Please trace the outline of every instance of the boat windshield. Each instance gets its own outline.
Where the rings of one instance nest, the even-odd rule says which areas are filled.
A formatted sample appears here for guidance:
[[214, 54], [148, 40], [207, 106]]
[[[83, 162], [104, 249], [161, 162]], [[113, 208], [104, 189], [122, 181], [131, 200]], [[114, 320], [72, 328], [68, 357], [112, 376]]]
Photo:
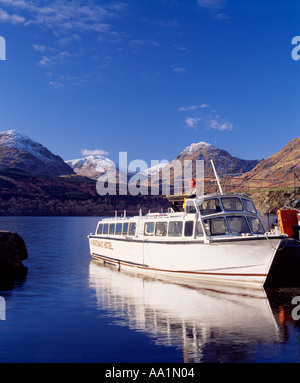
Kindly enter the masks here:
[[252, 201], [250, 200], [244, 199], [244, 198], [242, 199], [244, 206], [245, 210], [251, 213], [256, 213], [256, 210], [254, 205]]
[[219, 218], [215, 218], [203, 220], [204, 227], [206, 232], [206, 235], [211, 236], [227, 235], [229, 232], [227, 225], [224, 218], [222, 217], [217, 217]]
[[240, 216], [233, 216], [231, 217], [227, 217], [227, 221], [232, 234], [236, 235], [240, 235], [243, 233], [247, 233], [251, 234], [249, 227], [245, 218], [246, 217]]
[[252, 232], [255, 234], [264, 234], [265, 232], [265, 231], [261, 222], [258, 218], [251, 217], [247, 217], [248, 222]]
[[205, 215], [217, 213], [221, 212], [222, 210], [219, 200], [216, 198], [212, 199], [211, 199], [203, 201], [203, 203], [199, 205], [199, 207], [201, 215]]
[[242, 211], [243, 209], [242, 203], [238, 197], [227, 197], [225, 198], [221, 198], [222, 204], [224, 208], [225, 211]]

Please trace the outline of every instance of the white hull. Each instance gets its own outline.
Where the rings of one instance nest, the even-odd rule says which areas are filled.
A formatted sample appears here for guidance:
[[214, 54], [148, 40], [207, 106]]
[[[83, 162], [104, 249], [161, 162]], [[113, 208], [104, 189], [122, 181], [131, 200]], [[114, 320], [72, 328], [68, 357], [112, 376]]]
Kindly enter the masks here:
[[202, 280], [206, 280], [237, 284], [245, 284], [262, 286], [267, 278], [268, 273], [281, 239], [277, 238], [268, 239], [264, 238], [236, 238], [211, 242], [193, 241], [172, 242], [139, 240], [122, 238], [104, 237], [90, 235], [89, 240], [91, 254], [94, 259], [116, 265], [121, 268], [133, 268], [138, 272], [156, 274], [163, 274], [167, 276]]

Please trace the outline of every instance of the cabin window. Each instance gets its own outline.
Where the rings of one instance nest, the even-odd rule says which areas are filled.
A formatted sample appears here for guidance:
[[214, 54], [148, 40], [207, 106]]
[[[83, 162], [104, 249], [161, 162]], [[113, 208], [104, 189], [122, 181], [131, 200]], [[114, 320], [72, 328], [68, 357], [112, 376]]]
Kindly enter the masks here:
[[193, 232], [194, 222], [192, 221], [186, 221], [185, 224], [184, 234], [186, 237], [190, 237], [193, 236]]
[[115, 234], [117, 235], [121, 235], [122, 233], [122, 223], [117, 223], [116, 225], [116, 229]]
[[156, 224], [155, 235], [158, 236], [166, 236], [167, 234], [167, 222], [157, 222]]
[[113, 223], [114, 224], [110, 224], [109, 230], [109, 234], [111, 234], [111, 235], [115, 233], [115, 224]]
[[100, 224], [98, 225], [97, 234], [102, 234], [103, 228], [103, 224]]
[[127, 235], [128, 231], [128, 223], [124, 223], [123, 226], [122, 234], [125, 235]]
[[239, 216], [234, 216], [230, 217], [227, 217], [227, 222], [229, 226], [232, 233], [232, 234], [236, 235], [239, 235], [243, 233], [251, 233], [245, 217]]
[[238, 197], [232, 197], [228, 198], [221, 198], [222, 204], [225, 211], [242, 211], [243, 209], [242, 203]]
[[147, 235], [153, 235], [154, 233], [154, 222], [147, 222], [146, 224], [145, 222], [144, 229], [144, 234]]
[[263, 226], [261, 222], [258, 218], [247, 217], [248, 222], [252, 232], [255, 234], [264, 234], [265, 232]]
[[256, 210], [254, 205], [252, 201], [251, 200], [243, 199], [242, 199], [244, 206], [245, 210], [251, 213], [256, 213]]
[[229, 234], [228, 228], [226, 224], [225, 219], [222, 217], [218, 217], [220, 218], [216, 218], [208, 219], [203, 221], [206, 233], [209, 236], [213, 236], [224, 235]]
[[200, 221], [197, 221], [197, 236], [203, 236], [203, 231], [202, 226]]
[[131, 224], [130, 222], [128, 235], [130, 236], [134, 236], [136, 231], [136, 224], [137, 223], [133, 222]]
[[206, 200], [199, 206], [201, 215], [205, 215], [217, 213], [221, 212], [222, 210], [219, 200], [216, 198], [214, 199]]
[[186, 213], [191, 214], [195, 214], [196, 212], [196, 208], [193, 201], [187, 201], [186, 203], [186, 207], [185, 209]]
[[103, 234], [108, 234], [108, 224], [104, 224], [103, 227]]
[[182, 236], [182, 231], [183, 223], [180, 221], [170, 221], [169, 224], [168, 235], [172, 237], [178, 237]]

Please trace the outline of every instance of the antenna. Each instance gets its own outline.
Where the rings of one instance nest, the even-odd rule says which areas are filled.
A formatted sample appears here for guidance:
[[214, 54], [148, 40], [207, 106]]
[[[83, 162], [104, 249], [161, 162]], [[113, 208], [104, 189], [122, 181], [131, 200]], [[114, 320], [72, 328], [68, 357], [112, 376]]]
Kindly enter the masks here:
[[212, 166], [216, 179], [220, 192], [222, 195], [224, 194], [221, 186], [219, 180], [214, 164], [212, 159], [211, 161], [210, 159]]

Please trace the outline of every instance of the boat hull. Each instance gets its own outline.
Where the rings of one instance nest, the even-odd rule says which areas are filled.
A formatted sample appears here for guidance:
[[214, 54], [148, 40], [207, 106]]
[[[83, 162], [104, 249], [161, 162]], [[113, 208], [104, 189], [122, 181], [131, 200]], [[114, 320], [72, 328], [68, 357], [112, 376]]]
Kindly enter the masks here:
[[172, 277], [215, 281], [233, 284], [242, 284], [262, 286], [265, 282], [281, 239], [277, 238], [268, 239], [264, 238], [249, 238], [218, 240], [212, 242], [196, 241], [184, 241], [180, 242], [141, 240], [121, 238], [105, 238], [89, 235], [90, 253], [94, 259], [115, 265], [121, 268], [134, 268], [137, 272], [155, 274], [161, 274]]

